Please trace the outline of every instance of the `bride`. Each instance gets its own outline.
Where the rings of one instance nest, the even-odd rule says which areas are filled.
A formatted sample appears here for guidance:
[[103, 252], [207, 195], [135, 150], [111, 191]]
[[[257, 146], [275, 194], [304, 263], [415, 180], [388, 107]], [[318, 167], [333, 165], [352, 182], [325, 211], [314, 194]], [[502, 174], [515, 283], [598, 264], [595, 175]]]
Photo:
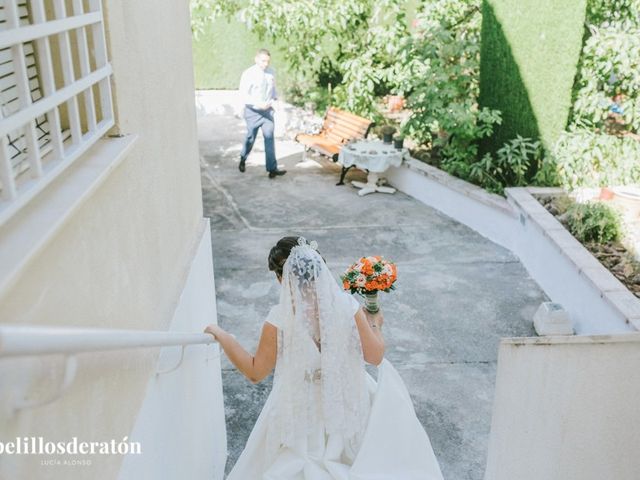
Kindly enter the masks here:
[[[442, 480], [442, 475], [427, 435], [415, 414], [413, 404], [401, 377], [384, 355], [384, 342], [381, 331], [383, 314], [370, 314], [349, 294], [343, 291], [330, 272], [315, 243], [300, 237], [284, 237], [270, 250], [269, 267], [282, 285], [279, 303], [271, 309], [263, 325], [256, 355], [248, 354], [232, 336], [217, 325], [210, 325], [204, 330], [215, 337], [232, 363], [253, 383], [261, 382], [275, 368], [273, 387], [242, 452], [226, 480]], [[364, 362], [378, 366], [377, 382], [365, 369]]]

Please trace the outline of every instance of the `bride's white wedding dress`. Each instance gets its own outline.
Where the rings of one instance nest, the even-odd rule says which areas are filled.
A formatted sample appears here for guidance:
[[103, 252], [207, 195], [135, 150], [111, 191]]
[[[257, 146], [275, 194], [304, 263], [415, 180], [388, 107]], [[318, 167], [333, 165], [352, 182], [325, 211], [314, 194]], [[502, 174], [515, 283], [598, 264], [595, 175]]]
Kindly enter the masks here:
[[[442, 480], [442, 475], [428, 436], [417, 417], [409, 394], [399, 374], [388, 360], [384, 359], [378, 367], [378, 381], [367, 373], [362, 362], [354, 377], [345, 379], [353, 385], [361, 377], [365, 402], [357, 411], [365, 411], [364, 426], [355, 437], [340, 433], [332, 423], [335, 418], [327, 418], [324, 413], [338, 416], [342, 425], [352, 423], [350, 417], [358, 416], [353, 408], [340, 410], [340, 404], [323, 402], [323, 385], [337, 392], [335, 384], [323, 383], [335, 366], [323, 359], [321, 351], [331, 349], [323, 342], [333, 334], [321, 327], [324, 338], [320, 350], [311, 335], [300, 337], [297, 363], [305, 363], [305, 375], [291, 390], [283, 365], [277, 363], [273, 387], [243, 450], [226, 480]], [[309, 410], [299, 417], [295, 415], [294, 424], [287, 424], [287, 419], [278, 417], [278, 412], [292, 412], [290, 403], [296, 403], [289, 394], [302, 391], [307, 392], [303, 398]], [[287, 342], [280, 329], [287, 328], [282, 306], [296, 301], [281, 297], [281, 303], [272, 309], [266, 321], [276, 325], [279, 331], [278, 342]], [[304, 420], [309, 419], [305, 434], [297, 436], [295, 441], [276, 441], [281, 433], [278, 421], [291, 428]], [[351, 296], [334, 290], [333, 306], [340, 301], [352, 319], [360, 304]], [[294, 359], [284, 354], [279, 343], [278, 363]], [[349, 371], [349, 358], [342, 359], [346, 376], [355, 373]], [[344, 391], [336, 393], [342, 399], [350, 387], [343, 383], [338, 385]]]
[[362, 444], [357, 452], [339, 436], [326, 435], [320, 415], [315, 432], [307, 437], [307, 441], [293, 448], [284, 448], [273, 458], [265, 458], [267, 431], [266, 419], [274, 403], [278, 401], [278, 392], [275, 388], [271, 391], [242, 452], [227, 480], [257, 479], [262, 480], [442, 480], [442, 475], [427, 435], [415, 414], [413, 405], [402, 379], [389, 361], [385, 359], [378, 367], [378, 383], [367, 373], [372, 408]]

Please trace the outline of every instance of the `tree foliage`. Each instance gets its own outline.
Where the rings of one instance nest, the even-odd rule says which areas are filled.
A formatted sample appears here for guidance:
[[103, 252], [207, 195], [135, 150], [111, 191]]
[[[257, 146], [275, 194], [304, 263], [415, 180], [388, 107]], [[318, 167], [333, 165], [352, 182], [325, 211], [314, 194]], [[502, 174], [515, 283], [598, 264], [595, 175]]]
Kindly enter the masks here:
[[574, 102], [571, 126], [604, 129], [612, 126], [606, 121], [613, 120], [618, 126], [616, 134], [623, 130], [637, 132], [640, 128], [640, 78], [637, 74], [640, 70], [640, 0], [589, 0], [587, 6], [586, 40], [583, 47], [580, 69], [574, 89]]
[[416, 19], [417, 30], [407, 44], [405, 56], [408, 60], [402, 76], [402, 90], [408, 93], [408, 106], [413, 113], [405, 126], [405, 132], [420, 143], [430, 143], [441, 148], [445, 159], [466, 160], [477, 157], [477, 139], [491, 134], [493, 124], [501, 121], [498, 112], [487, 109], [479, 110], [477, 102], [479, 91], [480, 23], [479, 1], [444, 0], [425, 4]]
[[[402, 64], [398, 56], [408, 31], [404, 0], [287, 0], [275, 1], [251, 0], [242, 6], [236, 0], [192, 0], [193, 23], [195, 32], [206, 22], [223, 14], [238, 16], [248, 29], [280, 46], [286, 60], [298, 83], [310, 91], [318, 87], [332, 90], [332, 103], [358, 114], [380, 118], [378, 110], [379, 97], [393, 90], [397, 84], [398, 66]], [[207, 4], [212, 6], [207, 10]]]
[[[587, 0], [585, 40], [574, 88], [569, 128], [545, 156], [539, 142], [519, 136], [509, 140], [493, 154], [479, 156], [479, 142], [491, 136], [503, 119], [499, 110], [478, 107], [480, 72], [481, 0], [420, 0], [416, 19], [408, 26], [406, 0], [191, 0], [193, 32], [198, 36], [215, 18], [235, 16], [260, 37], [277, 45], [295, 78], [290, 95], [301, 103], [332, 104], [377, 121], [382, 121], [382, 96], [389, 94], [405, 95], [410, 114], [402, 126], [402, 132], [420, 144], [429, 146], [439, 157], [439, 165], [451, 173], [497, 192], [507, 186], [532, 184], [561, 184], [571, 187], [599, 184], [604, 181], [631, 181], [636, 179], [637, 142], [629, 138], [621, 139], [620, 135], [639, 131], [640, 121], [640, 0]], [[628, 162], [617, 158], [632, 155]]]
[[604, 133], [598, 133], [588, 129], [573, 129], [562, 134], [551, 153], [551, 158], [555, 162], [559, 183], [571, 190], [582, 187], [597, 187], [621, 185], [640, 183], [640, 142], [628, 136], [620, 138]]
[[587, 6], [587, 24], [579, 71], [574, 89], [574, 103], [569, 126], [555, 145], [551, 154], [557, 166], [558, 178], [561, 184], [570, 189], [634, 183], [640, 182], [640, 144], [637, 134], [640, 130], [640, 20], [640, 0], [589, 0]]
[[216, 19], [224, 15], [229, 16], [237, 12], [240, 7], [239, 3], [234, 0], [226, 0], [222, 1], [214, 0], [190, 0], [191, 22], [191, 26], [194, 37], [198, 38], [207, 28], [209, 28]]

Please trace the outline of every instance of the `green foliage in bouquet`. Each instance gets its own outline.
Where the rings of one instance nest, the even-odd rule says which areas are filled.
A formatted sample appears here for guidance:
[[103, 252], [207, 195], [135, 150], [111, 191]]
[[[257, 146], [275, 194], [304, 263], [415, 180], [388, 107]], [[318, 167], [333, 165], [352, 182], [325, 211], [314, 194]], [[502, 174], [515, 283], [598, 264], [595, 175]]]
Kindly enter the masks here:
[[364, 294], [381, 291], [388, 292], [395, 289], [395, 282], [397, 278], [397, 268], [395, 264], [386, 260], [379, 256], [363, 257], [357, 262], [350, 266], [341, 277], [344, 290], [348, 290], [353, 294]]

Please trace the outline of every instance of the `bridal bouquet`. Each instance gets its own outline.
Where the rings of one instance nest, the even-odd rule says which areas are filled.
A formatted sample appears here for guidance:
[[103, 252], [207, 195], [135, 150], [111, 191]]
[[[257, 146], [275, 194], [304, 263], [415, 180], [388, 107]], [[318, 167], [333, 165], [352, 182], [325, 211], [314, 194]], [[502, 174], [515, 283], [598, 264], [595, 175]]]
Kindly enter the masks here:
[[379, 256], [370, 256], [360, 258], [360, 260], [349, 267], [341, 277], [344, 289], [349, 290], [352, 294], [357, 293], [363, 296], [365, 300], [365, 307], [369, 312], [374, 313], [379, 310], [378, 299], [377, 295], [379, 291], [383, 291], [388, 292], [395, 289], [395, 282], [397, 278], [397, 268], [394, 263], [386, 260]]

